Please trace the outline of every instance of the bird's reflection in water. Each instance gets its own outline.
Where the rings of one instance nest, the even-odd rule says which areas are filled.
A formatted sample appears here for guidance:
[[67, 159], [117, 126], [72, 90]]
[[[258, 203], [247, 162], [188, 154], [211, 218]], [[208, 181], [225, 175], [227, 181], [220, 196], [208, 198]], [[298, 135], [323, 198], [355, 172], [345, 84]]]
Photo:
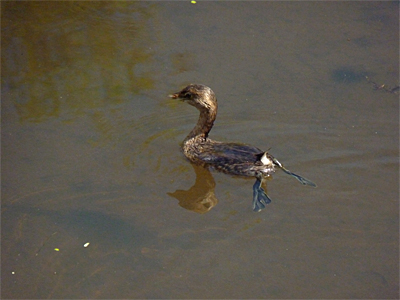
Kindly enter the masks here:
[[175, 198], [179, 201], [179, 205], [184, 208], [198, 213], [205, 213], [212, 209], [218, 202], [217, 198], [215, 196], [215, 181], [212, 175], [208, 169], [201, 166], [195, 164], [191, 164], [195, 172], [196, 176], [196, 180], [193, 186], [188, 190], [177, 190], [172, 193], [167, 194]]
[[[188, 190], [177, 190], [171, 193], [166, 193], [175, 198], [179, 201], [179, 205], [184, 208], [202, 214], [208, 212], [219, 202], [215, 195], [215, 181], [211, 173], [208, 168], [191, 163], [196, 175], [196, 179], [194, 185]], [[262, 184], [266, 192], [266, 184], [265, 179]]]

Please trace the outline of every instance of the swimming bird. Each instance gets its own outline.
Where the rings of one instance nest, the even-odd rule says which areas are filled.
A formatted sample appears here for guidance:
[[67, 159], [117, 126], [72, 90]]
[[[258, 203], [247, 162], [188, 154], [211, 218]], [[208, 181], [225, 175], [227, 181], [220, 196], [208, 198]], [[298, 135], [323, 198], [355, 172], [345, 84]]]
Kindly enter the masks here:
[[259, 211], [272, 201], [262, 187], [262, 181], [274, 173], [276, 168], [282, 169], [286, 173], [294, 177], [301, 183], [309, 186], [316, 187], [315, 183], [299, 175], [293, 173], [287, 169], [274, 157], [267, 151], [263, 151], [256, 147], [238, 143], [228, 143], [216, 141], [209, 138], [209, 134], [212, 128], [217, 115], [218, 106], [217, 99], [213, 91], [207, 86], [200, 84], [190, 84], [180, 91], [168, 96], [174, 99], [179, 99], [197, 108], [200, 113], [197, 123], [184, 140], [182, 146], [183, 153], [192, 163], [200, 164], [206, 167], [210, 166], [217, 170], [228, 174], [249, 177], [255, 177], [256, 181], [253, 186], [253, 211]]

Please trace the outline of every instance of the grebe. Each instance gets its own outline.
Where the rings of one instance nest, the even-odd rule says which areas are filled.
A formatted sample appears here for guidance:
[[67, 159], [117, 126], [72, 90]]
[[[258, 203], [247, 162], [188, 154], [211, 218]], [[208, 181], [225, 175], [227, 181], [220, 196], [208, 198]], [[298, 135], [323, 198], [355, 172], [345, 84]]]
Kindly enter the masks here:
[[213, 91], [207, 86], [200, 84], [190, 84], [182, 90], [169, 96], [174, 99], [182, 100], [195, 107], [200, 111], [200, 115], [197, 124], [183, 141], [182, 149], [185, 156], [192, 162], [206, 166], [211, 166], [217, 170], [229, 174], [256, 178], [256, 182], [253, 186], [253, 211], [259, 211], [272, 201], [261, 186], [264, 179], [265, 179], [275, 172], [275, 168], [280, 168], [286, 173], [294, 177], [304, 185], [316, 187], [316, 184], [311, 181], [293, 173], [285, 168], [279, 161], [266, 151], [263, 151], [256, 147], [251, 146], [238, 143], [227, 143], [211, 140], [208, 136], [211, 129], [216, 118], [218, 105], [216, 97]]

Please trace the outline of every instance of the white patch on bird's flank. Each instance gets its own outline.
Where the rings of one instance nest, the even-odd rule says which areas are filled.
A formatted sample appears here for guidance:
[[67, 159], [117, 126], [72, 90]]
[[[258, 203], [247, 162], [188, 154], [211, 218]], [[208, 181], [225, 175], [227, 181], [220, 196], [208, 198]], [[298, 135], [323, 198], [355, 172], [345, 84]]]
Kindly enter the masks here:
[[261, 156], [261, 161], [263, 164], [264, 165], [271, 165], [272, 163], [272, 161], [268, 158], [267, 153], [266, 151], [262, 157]]

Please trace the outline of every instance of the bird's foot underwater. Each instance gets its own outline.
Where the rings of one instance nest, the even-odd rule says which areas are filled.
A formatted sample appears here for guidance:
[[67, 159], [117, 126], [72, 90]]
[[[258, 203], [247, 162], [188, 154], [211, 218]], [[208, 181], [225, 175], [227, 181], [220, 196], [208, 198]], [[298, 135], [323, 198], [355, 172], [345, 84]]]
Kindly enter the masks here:
[[317, 187], [317, 186], [314, 182], [294, 173], [287, 169], [275, 158], [273, 158], [273, 163], [274, 161], [275, 165], [282, 169], [285, 173], [297, 179], [301, 184], [306, 185], [313, 187]]
[[265, 208], [267, 204], [271, 203], [271, 200], [261, 186], [262, 182], [258, 179], [257, 179], [253, 186], [253, 211], [258, 212]]

